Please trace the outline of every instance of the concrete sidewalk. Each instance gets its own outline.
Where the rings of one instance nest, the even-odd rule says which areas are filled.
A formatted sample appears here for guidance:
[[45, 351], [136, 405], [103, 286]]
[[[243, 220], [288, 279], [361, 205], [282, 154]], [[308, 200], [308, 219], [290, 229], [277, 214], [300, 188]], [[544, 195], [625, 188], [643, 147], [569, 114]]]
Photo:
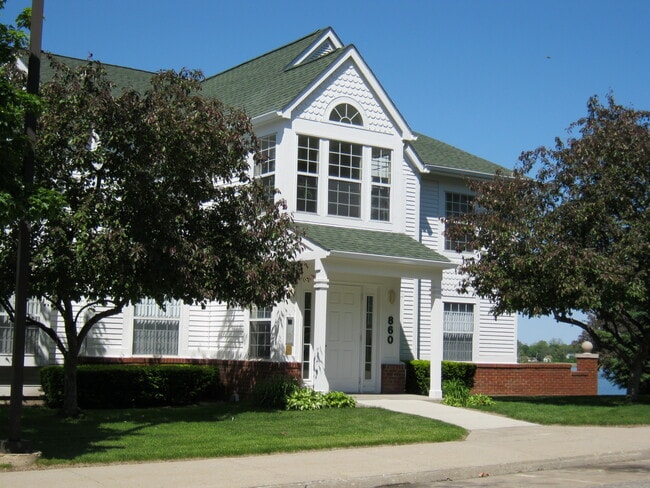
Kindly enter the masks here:
[[466, 439], [457, 442], [318, 451], [245, 457], [118, 465], [62, 468], [0, 473], [0, 485], [21, 488], [44, 486], [52, 488], [111, 487], [115, 488], [149, 486], [164, 488], [190, 487], [231, 487], [235, 488], [277, 486], [296, 487], [316, 487], [339, 486], [374, 487], [388, 484], [474, 478], [483, 473], [493, 475], [577, 466], [589, 463], [641, 459], [650, 459], [650, 427], [619, 428], [538, 426], [524, 423], [502, 426], [506, 419], [463, 409], [453, 413], [443, 406], [424, 398], [407, 396], [373, 397], [359, 396], [360, 405], [381, 405], [385, 408], [427, 416], [445, 417], [440, 420], [475, 426]]

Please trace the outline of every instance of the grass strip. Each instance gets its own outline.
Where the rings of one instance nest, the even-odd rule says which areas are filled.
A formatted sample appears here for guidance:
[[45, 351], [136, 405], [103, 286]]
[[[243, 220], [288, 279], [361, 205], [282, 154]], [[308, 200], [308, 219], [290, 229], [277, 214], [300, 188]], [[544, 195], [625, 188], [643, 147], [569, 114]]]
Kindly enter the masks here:
[[584, 425], [605, 426], [650, 425], [650, 396], [642, 396], [638, 402], [629, 403], [624, 396], [594, 396], [574, 397], [495, 397], [495, 406], [483, 406], [475, 408], [483, 411], [495, 413], [516, 419], [546, 425], [568, 425], [577, 426]]
[[[42, 407], [28, 407], [23, 410], [23, 437], [32, 440], [35, 449], [41, 451], [40, 465], [130, 462], [249, 455], [307, 450], [429, 442], [442, 442], [462, 439], [468, 433], [462, 428], [434, 420], [372, 408], [327, 409], [312, 411], [254, 411], [241, 404], [213, 404], [187, 407], [117, 410], [87, 410], [80, 419], [62, 419], [55, 411]], [[1, 408], [0, 413], [6, 419], [7, 409]], [[3, 425], [0, 429], [0, 438], [6, 435]]]

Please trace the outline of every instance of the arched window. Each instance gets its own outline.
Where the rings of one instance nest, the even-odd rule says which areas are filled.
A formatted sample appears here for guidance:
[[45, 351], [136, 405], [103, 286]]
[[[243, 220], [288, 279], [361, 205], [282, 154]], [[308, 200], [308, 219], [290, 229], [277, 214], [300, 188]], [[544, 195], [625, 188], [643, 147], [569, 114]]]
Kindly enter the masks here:
[[363, 122], [362, 116], [356, 108], [350, 104], [346, 103], [343, 103], [338, 105], [334, 108], [330, 114], [329, 120], [353, 125], [362, 126]]

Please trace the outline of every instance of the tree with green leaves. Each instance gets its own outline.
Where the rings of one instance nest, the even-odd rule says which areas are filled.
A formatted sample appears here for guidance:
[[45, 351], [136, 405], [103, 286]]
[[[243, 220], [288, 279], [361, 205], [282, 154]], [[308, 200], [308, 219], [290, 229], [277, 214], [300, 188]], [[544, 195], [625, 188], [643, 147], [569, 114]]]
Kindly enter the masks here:
[[[249, 177], [250, 156], [258, 154], [250, 120], [241, 110], [226, 107], [217, 100], [201, 96], [201, 74], [193, 71], [162, 72], [152, 77], [150, 88], [142, 93], [130, 89], [117, 93], [99, 62], [90, 61], [75, 69], [52, 61], [55, 73], [53, 79], [42, 86], [43, 109], [40, 118], [35, 183], [49, 192], [32, 224], [30, 296], [50, 304], [64, 324], [64, 335], [47, 323], [36, 323], [56, 344], [65, 359], [64, 413], [69, 416], [77, 415], [76, 370], [80, 349], [91, 328], [107, 317], [120, 313], [125, 306], [151, 297], [161, 305], [173, 299], [201, 305], [214, 300], [240, 305], [268, 305], [285, 299], [302, 274], [302, 266], [296, 259], [301, 240], [282, 201], [270, 202], [262, 185]], [[11, 313], [11, 283], [15, 282], [15, 225], [4, 225], [0, 240], [0, 304]]]
[[[471, 248], [478, 250], [473, 256], [466, 255], [461, 268], [465, 275], [461, 287], [493, 300], [495, 313], [518, 312], [528, 316], [550, 315], [560, 322], [575, 325], [588, 332], [600, 351], [607, 351], [616, 356], [629, 370], [627, 393], [632, 400], [637, 398], [643, 367], [650, 356], [650, 282], [650, 112], [631, 109], [617, 104], [611, 94], [604, 106], [596, 96], [588, 101], [588, 115], [571, 125], [567, 142], [557, 138], [554, 149], [543, 147], [522, 154], [519, 167], [510, 175], [499, 175], [493, 180], [472, 183], [477, 211], [448, 221], [447, 232], [453, 239], [469, 236]], [[576, 311], [595, 317], [599, 326], [575, 316]]]
[[[15, 25], [0, 23], [0, 154], [2, 154], [2, 178], [0, 178], [0, 223], [4, 224], [15, 219], [26, 206], [25, 201], [26, 196], [22, 183], [22, 163], [28, 142], [24, 131], [25, 115], [27, 110], [38, 111], [38, 98], [27, 93], [23, 88], [26, 81], [25, 73], [18, 69], [17, 60], [27, 54], [28, 34], [30, 12], [28, 8], [16, 20]], [[6, 0], [0, 0], [0, 13], [4, 8]]]

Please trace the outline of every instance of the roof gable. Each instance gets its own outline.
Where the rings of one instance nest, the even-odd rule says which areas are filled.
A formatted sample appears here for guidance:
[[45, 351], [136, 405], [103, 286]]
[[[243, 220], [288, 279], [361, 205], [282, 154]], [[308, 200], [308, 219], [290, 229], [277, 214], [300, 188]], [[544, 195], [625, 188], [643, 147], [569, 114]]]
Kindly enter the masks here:
[[216, 97], [226, 104], [243, 108], [250, 117], [255, 117], [280, 110], [292, 101], [341, 55], [342, 49], [338, 48], [311, 60], [305, 59], [299, 64], [295, 64], [305, 53], [309, 53], [319, 46], [318, 42], [328, 30], [319, 30], [307, 36], [231, 69], [206, 79], [203, 83], [203, 95]]

